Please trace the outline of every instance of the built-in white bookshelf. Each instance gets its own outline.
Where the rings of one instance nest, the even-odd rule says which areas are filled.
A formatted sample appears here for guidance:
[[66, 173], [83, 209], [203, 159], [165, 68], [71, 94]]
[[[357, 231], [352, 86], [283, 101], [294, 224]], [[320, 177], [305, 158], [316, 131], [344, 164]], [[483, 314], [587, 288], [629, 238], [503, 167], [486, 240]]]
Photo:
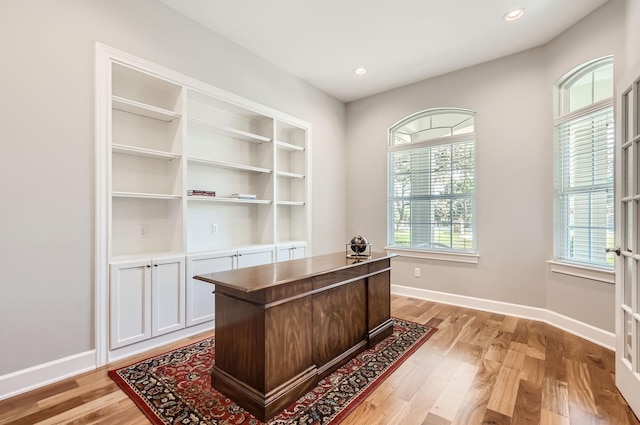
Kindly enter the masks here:
[[110, 320], [102, 319], [107, 358], [115, 359], [166, 340], [173, 331], [178, 336], [212, 326], [214, 303], [210, 288], [194, 280], [190, 273], [205, 273], [309, 256], [310, 203], [309, 152], [312, 131], [309, 123], [112, 48], [97, 44], [96, 111], [101, 193], [103, 197], [98, 204], [103, 208], [97, 234], [98, 244], [104, 248], [104, 256], [99, 259], [97, 269], [104, 270], [98, 290], [112, 294], [110, 301], [102, 299]]

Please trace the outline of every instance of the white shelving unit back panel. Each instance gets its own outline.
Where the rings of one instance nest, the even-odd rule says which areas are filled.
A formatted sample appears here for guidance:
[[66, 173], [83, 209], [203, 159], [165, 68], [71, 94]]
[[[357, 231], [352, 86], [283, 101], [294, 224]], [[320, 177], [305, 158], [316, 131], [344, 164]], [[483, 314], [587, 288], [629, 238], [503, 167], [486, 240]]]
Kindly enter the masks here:
[[182, 192], [182, 172], [181, 161], [178, 159], [169, 160], [165, 159], [159, 159], [127, 154], [112, 153], [112, 167], [113, 171], [112, 180], [112, 190], [115, 192], [135, 192], [155, 194], [168, 194], [180, 196]]
[[306, 130], [283, 121], [276, 121], [276, 140], [295, 147], [304, 148], [306, 147]]
[[277, 238], [276, 243], [280, 243], [294, 241], [306, 241], [307, 237], [306, 207], [297, 205], [276, 205], [277, 223], [276, 222], [277, 233]]
[[122, 198], [116, 197], [112, 199], [112, 223], [111, 230], [112, 238], [111, 253], [113, 257], [131, 256], [162, 252], [181, 252], [183, 243], [182, 220], [182, 205], [181, 200]]
[[113, 144], [132, 146], [141, 148], [174, 153], [180, 152], [181, 148], [179, 141], [181, 128], [179, 119], [175, 120], [170, 123], [163, 121], [136, 114], [113, 109], [112, 116], [112, 140]]
[[273, 119], [269, 117], [251, 110], [243, 108], [207, 95], [194, 91], [190, 91], [188, 95], [189, 99], [188, 108], [189, 117], [201, 123], [206, 123], [249, 133], [260, 136], [269, 140], [273, 139]]
[[278, 172], [290, 173], [303, 176], [306, 174], [305, 154], [305, 151], [295, 151], [283, 149], [277, 149], [277, 165], [276, 167]]
[[237, 248], [242, 246], [268, 244], [273, 243], [273, 234], [270, 226], [271, 218], [271, 204], [245, 204], [221, 203], [193, 200], [189, 200], [188, 205], [188, 213], [187, 248], [188, 252], [198, 252]]
[[116, 96], [164, 109], [174, 111], [179, 110], [182, 87], [169, 81], [163, 79], [149, 73], [116, 63], [112, 65], [112, 94]]
[[190, 158], [205, 159], [269, 169], [273, 168], [270, 142], [255, 142], [247, 141], [230, 133], [224, 133], [212, 131], [209, 128], [190, 122], [188, 126], [188, 143], [186, 148], [187, 156]]
[[277, 201], [283, 202], [305, 203], [305, 187], [306, 183], [304, 178], [295, 178], [281, 175], [277, 177], [278, 192], [277, 190]]

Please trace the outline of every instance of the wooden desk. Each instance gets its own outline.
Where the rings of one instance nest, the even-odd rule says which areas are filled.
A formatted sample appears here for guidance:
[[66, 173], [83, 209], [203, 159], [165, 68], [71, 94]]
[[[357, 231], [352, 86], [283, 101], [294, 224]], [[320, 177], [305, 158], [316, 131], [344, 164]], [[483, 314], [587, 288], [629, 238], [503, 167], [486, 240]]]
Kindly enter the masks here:
[[211, 370], [212, 385], [261, 420], [266, 421], [313, 388], [318, 381], [362, 351], [382, 340], [392, 333], [392, 322], [390, 313], [390, 255], [375, 252], [371, 258], [356, 262], [339, 253], [198, 276], [194, 278], [216, 284], [215, 311], [215, 363]]

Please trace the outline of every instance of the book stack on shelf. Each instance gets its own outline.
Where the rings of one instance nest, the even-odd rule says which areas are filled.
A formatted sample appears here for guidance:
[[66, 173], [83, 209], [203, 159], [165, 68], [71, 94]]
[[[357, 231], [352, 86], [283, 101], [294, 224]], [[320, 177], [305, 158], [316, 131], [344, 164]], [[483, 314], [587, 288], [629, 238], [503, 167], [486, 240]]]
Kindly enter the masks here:
[[257, 199], [257, 196], [254, 194], [238, 193], [234, 193], [230, 195], [231, 198], [242, 199], [249, 199], [253, 200]]
[[216, 196], [216, 192], [214, 191], [200, 190], [188, 190], [187, 192], [187, 196], [205, 196], [214, 197]]

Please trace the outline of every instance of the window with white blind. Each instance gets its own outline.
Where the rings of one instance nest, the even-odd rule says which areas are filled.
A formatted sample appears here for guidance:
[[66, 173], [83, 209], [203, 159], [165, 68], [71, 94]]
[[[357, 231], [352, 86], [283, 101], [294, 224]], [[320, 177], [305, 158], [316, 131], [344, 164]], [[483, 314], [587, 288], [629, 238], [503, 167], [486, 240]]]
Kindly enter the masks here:
[[476, 249], [475, 214], [475, 115], [472, 111], [448, 108], [423, 111], [406, 118], [389, 129], [388, 174], [388, 248], [406, 248], [414, 250], [474, 253]]
[[614, 229], [614, 171], [613, 164], [614, 132], [613, 109], [613, 60], [608, 57], [584, 65], [563, 78], [557, 85], [559, 101], [555, 123], [556, 142], [555, 151], [554, 255], [556, 260], [580, 265], [605, 269], [613, 269], [613, 259], [606, 255], [605, 248], [613, 245]]

